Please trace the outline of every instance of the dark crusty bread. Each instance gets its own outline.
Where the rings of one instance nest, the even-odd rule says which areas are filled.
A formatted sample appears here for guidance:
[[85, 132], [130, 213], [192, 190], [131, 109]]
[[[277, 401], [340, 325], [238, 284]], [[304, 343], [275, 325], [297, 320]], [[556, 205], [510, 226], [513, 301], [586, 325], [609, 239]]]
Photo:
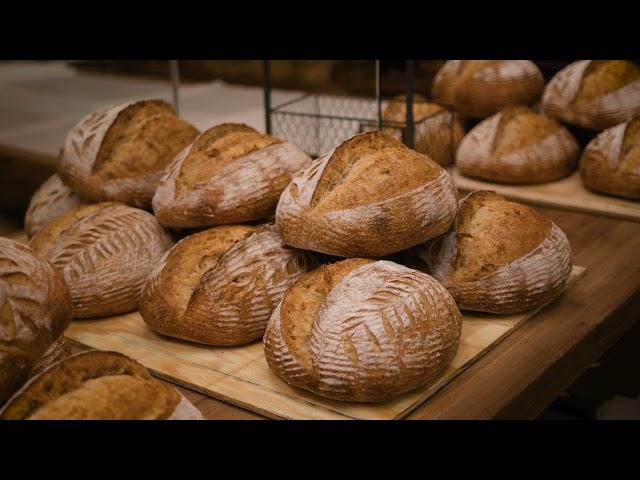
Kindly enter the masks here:
[[287, 383], [332, 399], [352, 401], [375, 402], [385, 401], [424, 385], [433, 380], [444, 371], [457, 352], [462, 326], [460, 313], [451, 295], [430, 276], [389, 261], [377, 261], [362, 259], [349, 259], [328, 265], [324, 265], [304, 276], [287, 289], [282, 301], [271, 317], [264, 338], [265, 355], [270, 368]]
[[50, 222], [30, 241], [30, 246], [47, 259], [62, 273], [71, 293], [75, 316], [79, 318], [91, 318], [119, 314], [136, 309], [147, 275], [173, 243], [172, 239], [151, 214], [145, 211], [114, 202], [104, 202], [76, 208]]
[[428, 267], [428, 271], [450, 291], [461, 309], [500, 313], [515, 313], [535, 308], [546, 303], [561, 292], [570, 274], [572, 266], [572, 252], [565, 234], [550, 220], [525, 205], [509, 201], [494, 192], [480, 191], [471, 193], [461, 201], [454, 228], [443, 236], [417, 248], [418, 254]]
[[542, 74], [535, 64], [528, 60], [449, 60], [441, 68], [435, 76], [432, 86], [432, 97], [437, 103], [452, 107], [459, 113], [466, 116], [483, 118], [496, 113], [508, 105], [530, 105], [539, 97], [543, 90], [544, 82]]
[[492, 181], [517, 184], [528, 184], [548, 182], [565, 177], [576, 169], [579, 150], [578, 144], [569, 131], [553, 119], [537, 113], [524, 106], [512, 106], [505, 109], [475, 126], [464, 138], [456, 154], [456, 166], [462, 175]]
[[[441, 165], [445, 167], [453, 163], [455, 152], [464, 135], [464, 129], [456, 114], [435, 103], [428, 102], [422, 95], [414, 95], [413, 112], [415, 131], [414, 142], [415, 150], [428, 156]], [[389, 122], [396, 122], [403, 128], [406, 124], [406, 95], [400, 95], [392, 98], [382, 113], [382, 120]], [[383, 127], [382, 131], [391, 135], [398, 140], [402, 140], [402, 128]]]
[[346, 257], [379, 257], [402, 250], [436, 236], [447, 230], [453, 219], [456, 207], [456, 189], [452, 178], [442, 167], [428, 157], [410, 149], [383, 132], [372, 132], [355, 136], [319, 159], [309, 168], [294, 178], [280, 198], [276, 212], [276, 223], [280, 233], [287, 244], [300, 248]]
[[45, 224], [73, 208], [86, 204], [90, 202], [77, 195], [54, 174], [50, 177], [36, 190], [31, 199], [25, 217], [25, 227], [28, 238], [32, 238]]
[[317, 264], [314, 254], [284, 246], [273, 225], [254, 227], [237, 225], [215, 227], [189, 236], [177, 243], [161, 260], [148, 278], [140, 304], [140, 313], [147, 324], [154, 330], [165, 335], [206, 344], [222, 346], [242, 345], [262, 337], [270, 316], [288, 286]]
[[46, 351], [62, 334], [72, 319], [72, 304], [66, 284], [54, 267], [42, 258], [31, 248], [9, 239], [0, 238], [0, 406], [28, 379], [31, 371]]
[[161, 224], [170, 227], [183, 228], [238, 223], [261, 219], [273, 214], [280, 195], [290, 181], [293, 174], [309, 166], [312, 159], [295, 146], [241, 124], [222, 124], [211, 128], [203, 133], [174, 159], [162, 179], [153, 199], [153, 210]]
[[640, 65], [626, 60], [583, 60], [572, 63], [556, 74], [548, 83], [543, 94], [542, 107], [546, 114], [568, 123], [589, 129], [602, 130], [628, 120], [636, 115], [640, 115]]
[[10, 400], [0, 413], [0, 419], [9, 420], [145, 420], [178, 419], [203, 419], [201, 413], [174, 388], [153, 378], [145, 368], [134, 360], [115, 352], [91, 351], [72, 356], [52, 366], [34, 378]]
[[118, 201], [140, 208], [149, 208], [164, 169], [175, 157], [182, 150], [194, 140], [198, 133], [197, 129], [179, 117], [170, 105], [160, 100], [143, 100], [105, 109], [86, 116], [67, 135], [62, 153], [57, 164], [57, 174], [74, 192], [95, 202], [109, 200]]
[[580, 162], [580, 173], [585, 186], [597, 192], [633, 199], [640, 199], [640, 115], [633, 119], [606, 130], [602, 132], [589, 143], [583, 152]]

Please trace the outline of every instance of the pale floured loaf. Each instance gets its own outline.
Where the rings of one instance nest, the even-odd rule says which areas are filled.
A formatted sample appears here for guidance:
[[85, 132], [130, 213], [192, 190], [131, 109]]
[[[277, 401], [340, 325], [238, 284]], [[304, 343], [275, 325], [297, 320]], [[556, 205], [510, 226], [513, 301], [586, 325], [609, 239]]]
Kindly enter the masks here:
[[[414, 131], [414, 140], [415, 150], [428, 156], [441, 165], [445, 167], [453, 163], [454, 155], [459, 143], [464, 135], [464, 129], [456, 114], [435, 103], [429, 102], [421, 95], [415, 95], [413, 105]], [[392, 98], [382, 113], [382, 119], [387, 122], [395, 122], [402, 125], [398, 128], [392, 127], [383, 128], [382, 131], [391, 135], [398, 140], [402, 140], [402, 129], [406, 124], [406, 98], [403, 94]]]
[[140, 312], [145, 322], [154, 330], [165, 335], [205, 344], [223, 346], [242, 345], [262, 337], [270, 316], [288, 286], [316, 265], [317, 261], [312, 253], [285, 246], [272, 225], [255, 226], [218, 226], [189, 236], [176, 244], [160, 261], [149, 277], [140, 304]]
[[466, 116], [483, 118], [496, 113], [508, 105], [529, 105], [535, 102], [543, 91], [544, 81], [542, 74], [536, 65], [528, 60], [449, 60], [441, 68], [435, 76], [432, 86], [432, 97], [437, 103], [451, 107], [461, 114]]
[[450, 174], [430, 158], [413, 150], [383, 132], [372, 132], [354, 136], [335, 149], [314, 162], [312, 166], [294, 178], [282, 195], [276, 209], [276, 224], [281, 235], [287, 244], [296, 247], [344, 257], [381, 257], [410, 247], [445, 232], [453, 220], [456, 208], [456, 188]]
[[542, 107], [546, 114], [570, 124], [593, 130], [602, 130], [628, 120], [635, 115], [640, 115], [640, 65], [626, 60], [582, 60], [570, 64], [555, 75], [548, 83], [543, 94]]
[[165, 173], [153, 199], [153, 211], [162, 225], [178, 228], [199, 227], [246, 222], [265, 218], [273, 214], [281, 193], [289, 183], [293, 174], [309, 166], [312, 158], [295, 146], [271, 136], [262, 134], [244, 124], [221, 124], [205, 131], [176, 157]]
[[465, 136], [456, 154], [456, 166], [462, 175], [497, 182], [517, 184], [530, 184], [547, 182], [563, 178], [575, 170], [579, 153], [579, 145], [566, 128], [553, 119], [535, 112], [524, 106], [509, 107], [479, 123]]
[[583, 152], [580, 162], [580, 173], [585, 186], [597, 192], [633, 199], [640, 199], [640, 115], [631, 120], [615, 126], [602, 132], [589, 143]]
[[196, 420], [203, 419], [202, 413], [173, 387], [152, 377], [145, 367], [133, 360], [117, 352], [92, 351], [77, 354], [53, 365], [27, 383], [7, 404], [0, 412], [0, 419], [5, 420]]
[[0, 238], [0, 406], [28, 379], [32, 370], [47, 350], [62, 334], [72, 320], [72, 304], [66, 284], [61, 276], [50, 263], [45, 260], [29, 247], [9, 239]]
[[392, 262], [360, 259], [348, 259], [334, 264], [324, 265], [302, 277], [287, 290], [282, 301], [271, 317], [264, 338], [265, 357], [272, 371], [290, 385], [306, 389], [328, 398], [339, 400], [369, 402], [385, 401], [429, 383], [444, 371], [458, 350], [462, 324], [461, 315], [454, 300], [444, 287], [428, 275]]
[[478, 191], [467, 195], [461, 202], [454, 227], [445, 235], [417, 248], [418, 255], [428, 266], [428, 272], [441, 282], [451, 293], [461, 309], [498, 313], [514, 313], [530, 310], [548, 302], [561, 292], [570, 275], [572, 264], [572, 254], [569, 242], [561, 229], [550, 220], [529, 207], [506, 199], [492, 191]]
[[164, 169], [198, 134], [198, 130], [177, 115], [171, 106], [162, 100], [144, 100], [112, 107], [90, 114], [80, 121], [67, 135], [62, 153], [57, 164], [57, 174], [76, 193], [95, 202], [109, 200], [122, 202], [140, 208], [149, 208]]
[[36, 191], [32, 197], [25, 216], [25, 227], [28, 238], [32, 238], [45, 224], [73, 208], [86, 204], [90, 202], [82, 198], [76, 194], [66, 185], [61, 181], [58, 175], [54, 174], [45, 181]]
[[154, 216], [145, 211], [114, 202], [103, 202], [76, 208], [48, 223], [30, 242], [30, 246], [47, 259], [62, 273], [70, 291], [74, 306], [75, 318], [87, 318], [108, 316], [135, 310], [147, 275], [173, 243], [172, 238], [158, 223]]

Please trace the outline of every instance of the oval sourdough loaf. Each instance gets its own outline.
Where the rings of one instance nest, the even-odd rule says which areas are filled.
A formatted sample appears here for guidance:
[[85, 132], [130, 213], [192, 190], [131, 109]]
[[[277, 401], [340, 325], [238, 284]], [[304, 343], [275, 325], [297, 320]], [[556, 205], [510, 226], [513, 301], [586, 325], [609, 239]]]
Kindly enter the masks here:
[[225, 346], [242, 345], [262, 337], [271, 313], [279, 302], [287, 287], [317, 264], [314, 254], [285, 246], [272, 224], [259, 227], [241, 226], [219, 226], [194, 234], [181, 240], [163, 258], [149, 276], [140, 305], [140, 313], [147, 324], [154, 330], [165, 335], [211, 345]]
[[556, 74], [548, 83], [543, 94], [542, 104], [543, 110], [546, 114], [571, 124], [594, 130], [602, 130], [628, 120], [635, 115], [640, 115], [640, 65], [633, 62], [622, 60], [583, 60], [572, 63]]
[[29, 378], [31, 371], [46, 351], [62, 334], [72, 319], [72, 305], [67, 287], [62, 277], [52, 266], [29, 247], [8, 239], [0, 238], [0, 406]]
[[30, 241], [30, 246], [47, 259], [62, 273], [71, 293], [76, 318], [86, 318], [108, 316], [135, 310], [147, 275], [173, 243], [171, 238], [158, 223], [154, 216], [145, 211], [114, 202], [104, 202], [76, 208], [50, 222]]
[[428, 275], [388, 261], [350, 259], [321, 267], [305, 275], [287, 290], [282, 301], [271, 317], [264, 338], [265, 355], [270, 368], [288, 384], [306, 389], [331, 399], [368, 402], [385, 401], [424, 385], [444, 371], [457, 352], [461, 331], [461, 315], [453, 299], [443, 286]]
[[281, 193], [290, 181], [293, 174], [309, 166], [312, 159], [295, 146], [268, 135], [261, 134], [252, 128], [241, 124], [221, 124], [204, 132], [175, 158], [164, 175], [153, 199], [153, 210], [160, 223], [168, 227], [186, 228], [238, 223], [261, 219], [273, 214]]
[[467, 195], [461, 202], [454, 228], [443, 236], [417, 248], [419, 257], [428, 265], [428, 271], [450, 291], [461, 309], [498, 313], [514, 313], [529, 310], [545, 304], [561, 292], [570, 274], [572, 266], [572, 252], [565, 234], [550, 220], [525, 205], [509, 201], [494, 192], [488, 191], [478, 191]]
[[[414, 95], [413, 112], [415, 128], [415, 134], [414, 138], [415, 150], [428, 156], [441, 165], [445, 167], [453, 163], [454, 155], [457, 147], [464, 135], [464, 130], [456, 114], [435, 103], [430, 103], [422, 95]], [[383, 110], [382, 119], [388, 122], [397, 122], [403, 126], [406, 124], [406, 96], [402, 95], [393, 98]], [[402, 128], [388, 127], [381, 130], [391, 135], [397, 140], [402, 140]]]
[[595, 191], [612, 195], [634, 199], [640, 199], [640, 115], [631, 120], [606, 130], [594, 138], [587, 146], [583, 152], [580, 162], [580, 171], [583, 182], [589, 188]]
[[579, 150], [578, 144], [569, 131], [556, 121], [522, 106], [509, 107], [479, 123], [465, 136], [456, 154], [456, 166], [462, 175], [498, 182], [518, 184], [528, 184], [548, 182], [565, 177], [576, 169]]
[[534, 103], [543, 91], [544, 81], [542, 74], [536, 65], [528, 60], [449, 60], [443, 65], [434, 78], [432, 86], [432, 98], [438, 103], [452, 107], [459, 113], [466, 116], [483, 118], [496, 113], [508, 105], [528, 105]]
[[109, 200], [118, 201], [140, 208], [150, 208], [152, 199], [164, 169], [180, 151], [192, 142], [198, 134], [198, 130], [178, 116], [170, 105], [160, 100], [144, 100], [108, 108], [91, 114], [80, 121], [67, 135], [62, 153], [57, 164], [57, 173], [72, 190], [82, 196], [95, 202]]
[[33, 379], [10, 400], [0, 413], [0, 419], [7, 420], [190, 420], [203, 419], [201, 412], [174, 388], [153, 378], [145, 368], [137, 362], [117, 352], [92, 351], [77, 354], [55, 364]]
[[45, 224], [65, 213], [73, 208], [90, 203], [76, 194], [66, 185], [61, 181], [58, 175], [54, 174], [41, 185], [31, 198], [30, 203], [25, 216], [25, 227], [28, 238], [32, 238]]
[[385, 133], [373, 132], [354, 136], [335, 149], [314, 162], [312, 166], [294, 178], [282, 195], [276, 209], [276, 225], [286, 244], [296, 247], [344, 257], [381, 257], [407, 248], [439, 235], [447, 230], [455, 216], [457, 192], [451, 175], [429, 157], [412, 150]]

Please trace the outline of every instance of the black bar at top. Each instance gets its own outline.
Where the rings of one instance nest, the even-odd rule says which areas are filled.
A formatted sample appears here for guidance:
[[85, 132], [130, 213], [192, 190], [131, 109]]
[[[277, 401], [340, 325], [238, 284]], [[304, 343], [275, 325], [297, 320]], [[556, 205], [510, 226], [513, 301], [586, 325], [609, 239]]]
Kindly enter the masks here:
[[263, 76], [264, 98], [265, 117], [266, 133], [271, 135], [271, 97], [270, 74], [270, 64], [269, 60], [263, 60]]

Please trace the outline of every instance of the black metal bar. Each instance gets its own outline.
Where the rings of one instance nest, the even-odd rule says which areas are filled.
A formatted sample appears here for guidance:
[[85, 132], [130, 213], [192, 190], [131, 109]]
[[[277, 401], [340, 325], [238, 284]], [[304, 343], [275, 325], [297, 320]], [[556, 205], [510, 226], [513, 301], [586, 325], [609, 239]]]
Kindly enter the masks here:
[[179, 105], [179, 85], [180, 81], [178, 60], [169, 60], [169, 65], [170, 75], [172, 86], [172, 91], [174, 108], [178, 116], [180, 112]]
[[382, 121], [382, 88], [381, 69], [380, 60], [376, 60], [375, 63], [376, 87], [377, 109], [378, 118], [377, 119], [377, 129], [381, 131]]
[[271, 135], [271, 96], [270, 73], [270, 64], [269, 60], [263, 60], [263, 74], [264, 96], [265, 118], [266, 133]]
[[414, 60], [407, 60], [406, 63], [406, 115], [405, 144], [411, 148], [414, 148], [414, 133], [415, 129], [414, 125], [413, 110], [414, 82]]

